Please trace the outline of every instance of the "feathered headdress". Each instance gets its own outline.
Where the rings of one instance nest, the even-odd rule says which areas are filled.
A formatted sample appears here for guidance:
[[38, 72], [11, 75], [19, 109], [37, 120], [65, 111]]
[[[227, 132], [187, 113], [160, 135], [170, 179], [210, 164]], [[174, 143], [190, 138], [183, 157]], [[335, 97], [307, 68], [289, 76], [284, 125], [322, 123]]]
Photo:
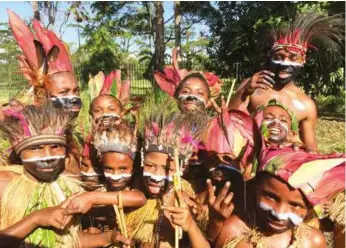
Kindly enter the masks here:
[[191, 155], [194, 148], [198, 147], [201, 134], [200, 126], [196, 124], [195, 119], [179, 118], [179, 114], [168, 114], [161, 110], [161, 111], [152, 112], [148, 119], [144, 120], [145, 125], [144, 128], [144, 152], [156, 152], [165, 153], [174, 158], [174, 150], [177, 149], [179, 153], [179, 159], [185, 163]]
[[[237, 158], [245, 165], [252, 162], [251, 160], [255, 154], [255, 143], [257, 143], [256, 135], [259, 136], [259, 129], [251, 116], [240, 111], [234, 110], [231, 111], [223, 110], [221, 115], [216, 117], [212, 120], [207, 133], [207, 137], [204, 145], [207, 153], [211, 155], [216, 154], [228, 153], [233, 155]], [[239, 170], [241, 168], [235, 168]]]
[[18, 111], [12, 110], [10, 109], [4, 112], [5, 118], [0, 121], [0, 130], [2, 131], [2, 135], [9, 140], [16, 153], [18, 154], [25, 149], [33, 145], [50, 144], [59, 144], [66, 145], [66, 141], [65, 134], [70, 133], [72, 128], [68, 114], [62, 110], [54, 107], [50, 104], [45, 104], [47, 105], [37, 106], [29, 105]]
[[95, 147], [99, 152], [100, 154], [108, 152], [116, 152], [130, 155], [133, 157], [137, 149], [137, 138], [136, 131], [132, 130], [125, 122], [120, 123], [122, 124], [113, 125], [105, 127], [102, 127], [102, 123], [98, 128], [94, 135], [93, 143]]
[[35, 94], [39, 99], [34, 100], [39, 103], [44, 94], [41, 90], [45, 88], [49, 81], [49, 75], [59, 72], [64, 72], [66, 71], [73, 72], [73, 68], [67, 48], [64, 44], [52, 31], [44, 29], [37, 20], [32, 21], [35, 34], [32, 33], [29, 28], [18, 15], [8, 9], [9, 22], [16, 41], [24, 54], [17, 57], [20, 65], [20, 69], [25, 78], [29, 81], [30, 85], [34, 87]]
[[326, 203], [339, 193], [345, 191], [345, 166], [346, 158], [345, 154], [333, 154], [327, 155], [313, 154], [309, 153], [302, 149], [296, 151], [291, 147], [280, 148], [276, 147], [268, 147], [262, 151], [261, 158], [259, 165], [259, 171], [265, 171], [275, 175], [283, 179], [291, 186], [296, 189], [300, 189], [312, 206], [313, 206], [318, 217], [323, 217], [328, 208]]
[[121, 80], [121, 70], [115, 70], [106, 76], [101, 70], [97, 75], [93, 76], [95, 77], [89, 76], [88, 87], [91, 101], [99, 95], [108, 94], [112, 95], [119, 99], [122, 104], [125, 105], [129, 101], [130, 97], [130, 80]]
[[324, 50], [330, 54], [337, 54], [343, 45], [345, 20], [341, 15], [327, 16], [314, 12], [310, 12], [299, 15], [287, 28], [282, 28], [273, 32], [274, 43], [272, 49], [272, 50], [276, 50], [284, 48], [293, 53], [304, 55], [307, 53], [308, 49], [320, 50]]
[[[163, 69], [163, 72], [158, 71], [154, 71], [153, 74], [156, 81], [160, 88], [173, 98], [174, 94], [178, 86], [183, 79], [191, 73], [197, 73], [192, 71], [188, 71], [185, 69], [179, 69], [177, 58], [177, 51], [175, 48], [172, 55], [173, 65], [167, 66]], [[205, 78], [208, 83], [209, 88], [210, 92], [212, 98], [216, 98], [220, 94], [221, 90], [222, 82], [216, 75], [210, 72], [200, 72], [203, 77]]]

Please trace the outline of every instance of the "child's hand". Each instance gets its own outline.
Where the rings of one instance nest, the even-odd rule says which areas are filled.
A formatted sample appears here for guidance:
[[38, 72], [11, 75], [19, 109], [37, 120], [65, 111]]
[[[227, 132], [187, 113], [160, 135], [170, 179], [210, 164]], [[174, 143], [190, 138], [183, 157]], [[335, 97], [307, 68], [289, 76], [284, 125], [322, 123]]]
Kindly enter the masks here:
[[113, 230], [115, 231], [112, 231], [111, 239], [111, 243], [119, 247], [126, 248], [130, 248], [132, 243], [130, 239], [123, 237], [119, 231], [117, 230]]
[[222, 188], [217, 196], [215, 196], [215, 187], [212, 185], [211, 180], [207, 179], [208, 199], [208, 204], [210, 209], [210, 213], [212, 217], [213, 220], [219, 221], [223, 221], [230, 217], [234, 209], [234, 206], [232, 202], [233, 194], [232, 192], [228, 193], [228, 191], [230, 187], [230, 182], [226, 182], [223, 188]]
[[77, 212], [73, 210], [68, 211], [66, 210], [66, 206], [70, 203], [71, 199], [68, 199], [62, 203], [58, 206], [45, 208], [35, 212], [35, 218], [37, 226], [44, 227], [53, 227], [59, 229], [63, 229], [69, 224], [72, 219], [74, 214], [77, 214]]
[[73, 195], [70, 199], [70, 201], [66, 208], [66, 209], [68, 213], [70, 212], [84, 214], [88, 212], [93, 206], [93, 203], [95, 199], [93, 192], [85, 192], [87, 193], [76, 194], [78, 195]]
[[192, 226], [195, 222], [194, 221], [187, 205], [184, 200], [184, 198], [182, 195], [181, 191], [176, 192], [178, 200], [180, 204], [180, 207], [168, 206], [163, 209], [167, 211], [171, 214], [172, 223], [181, 227], [185, 232], [189, 232]]

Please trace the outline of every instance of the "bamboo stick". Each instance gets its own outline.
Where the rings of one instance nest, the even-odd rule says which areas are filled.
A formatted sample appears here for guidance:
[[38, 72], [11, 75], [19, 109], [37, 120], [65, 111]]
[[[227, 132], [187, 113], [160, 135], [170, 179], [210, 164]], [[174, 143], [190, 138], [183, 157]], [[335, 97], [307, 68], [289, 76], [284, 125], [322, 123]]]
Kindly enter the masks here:
[[226, 103], [227, 108], [228, 106], [228, 105], [230, 101], [231, 97], [233, 93], [234, 88], [236, 80], [237, 79], [233, 79], [230, 91], [229, 92]]
[[[180, 191], [181, 189], [181, 179], [180, 170], [179, 155], [178, 150], [179, 149], [175, 148], [174, 153], [175, 169], [174, 180], [173, 185], [174, 183], [174, 190], [176, 191]], [[179, 248], [179, 241], [182, 237], [182, 228], [176, 225], [175, 228], [175, 248]], [[176, 197], [175, 199], [175, 206], [179, 206], [180, 204], [177, 199]]]

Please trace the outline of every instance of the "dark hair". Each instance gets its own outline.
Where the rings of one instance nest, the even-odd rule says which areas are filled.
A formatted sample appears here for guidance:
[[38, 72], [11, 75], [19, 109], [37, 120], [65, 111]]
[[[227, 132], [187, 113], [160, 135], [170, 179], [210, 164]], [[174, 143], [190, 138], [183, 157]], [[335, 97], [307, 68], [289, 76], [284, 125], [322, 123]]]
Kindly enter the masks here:
[[198, 72], [194, 72], [196, 73], [192, 73], [183, 78], [177, 87], [174, 93], [174, 97], [177, 98], [178, 98], [179, 93], [183, 86], [189, 79], [194, 78], [200, 79], [204, 84], [206, 86], [208, 93], [208, 98], [210, 98], [210, 91], [208, 83], [206, 79], [202, 74]]
[[110, 94], [102, 94], [94, 98], [90, 104], [89, 109], [89, 115], [92, 115], [92, 106], [95, 100], [100, 97], [104, 96], [108, 96], [114, 99], [115, 100], [116, 100], [120, 107], [122, 113], [123, 109], [123, 108], [122, 104], [118, 98]]

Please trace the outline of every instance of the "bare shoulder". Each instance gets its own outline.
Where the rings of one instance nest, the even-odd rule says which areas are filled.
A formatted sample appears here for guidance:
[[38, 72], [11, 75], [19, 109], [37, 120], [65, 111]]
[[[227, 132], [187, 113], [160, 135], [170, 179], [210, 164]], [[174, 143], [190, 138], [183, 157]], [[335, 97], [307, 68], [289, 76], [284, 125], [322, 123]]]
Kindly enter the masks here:
[[226, 242], [232, 240], [236, 238], [249, 229], [245, 222], [242, 220], [236, 215], [233, 215], [225, 221], [222, 228], [220, 233], [216, 240], [215, 247], [223, 247]]
[[302, 235], [301, 245], [302, 247], [313, 248], [326, 248], [327, 246], [326, 240], [325, 237], [321, 231], [317, 229], [309, 227], [309, 230], [307, 231], [303, 231]]

